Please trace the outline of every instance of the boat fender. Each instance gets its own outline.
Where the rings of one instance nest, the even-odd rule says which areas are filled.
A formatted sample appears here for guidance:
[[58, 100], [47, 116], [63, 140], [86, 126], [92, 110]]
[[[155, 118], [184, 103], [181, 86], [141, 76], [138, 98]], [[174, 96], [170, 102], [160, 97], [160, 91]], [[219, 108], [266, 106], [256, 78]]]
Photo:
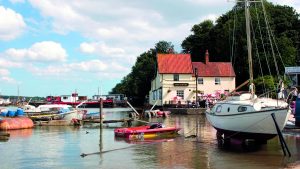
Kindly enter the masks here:
[[79, 124], [78, 119], [74, 118], [72, 118], [71, 122], [74, 124]]
[[253, 107], [255, 111], [260, 111], [261, 109], [261, 104], [259, 103], [254, 103]]

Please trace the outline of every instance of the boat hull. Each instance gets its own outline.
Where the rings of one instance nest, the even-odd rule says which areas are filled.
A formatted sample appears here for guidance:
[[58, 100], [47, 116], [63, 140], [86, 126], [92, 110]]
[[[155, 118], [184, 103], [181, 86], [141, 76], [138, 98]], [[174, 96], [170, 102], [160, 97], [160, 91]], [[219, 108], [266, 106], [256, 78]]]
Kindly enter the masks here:
[[225, 134], [225, 137], [243, 139], [268, 140], [276, 136], [277, 132], [274, 121], [273, 120], [271, 114], [274, 113], [278, 125], [280, 130], [282, 131], [288, 119], [288, 114], [291, 112], [286, 109], [272, 109], [274, 110], [262, 111], [236, 114], [224, 115], [219, 115], [214, 113], [206, 112], [206, 116], [211, 125], [217, 130], [219, 134]]
[[179, 132], [180, 128], [173, 127], [169, 127], [161, 128], [150, 129], [150, 126], [138, 126], [140, 127], [121, 128], [119, 128], [114, 130], [116, 138], [117, 137], [122, 137], [131, 140], [153, 139], [156, 138], [165, 138], [174, 137], [178, 135], [178, 130]]

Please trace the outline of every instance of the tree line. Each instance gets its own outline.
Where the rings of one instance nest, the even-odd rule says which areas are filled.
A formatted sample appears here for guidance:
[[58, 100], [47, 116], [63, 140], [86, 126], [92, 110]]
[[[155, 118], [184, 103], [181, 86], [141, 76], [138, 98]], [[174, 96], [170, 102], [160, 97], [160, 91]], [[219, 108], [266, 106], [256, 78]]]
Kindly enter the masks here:
[[[266, 16], [264, 12], [261, 4], [251, 3], [250, 8], [251, 17], [250, 18], [251, 24], [253, 63], [255, 81], [259, 84], [258, 89], [262, 90], [262, 86], [261, 81], [265, 81], [268, 89], [274, 87], [273, 82], [278, 81], [280, 75], [284, 75], [284, 66], [294, 66], [300, 61], [298, 57], [300, 45], [299, 43], [300, 35], [300, 15], [292, 7], [286, 6], [276, 5], [263, 0]], [[231, 10], [221, 16], [214, 22], [210, 20], [206, 20], [198, 24], [195, 24], [191, 29], [191, 34], [182, 41], [182, 49], [181, 53], [190, 53], [193, 62], [204, 61], [205, 50], [209, 50], [210, 56], [210, 61], [221, 62], [232, 62], [236, 75], [236, 82], [237, 86], [245, 81], [249, 79], [248, 70], [247, 49], [245, 25], [244, 3], [237, 3]], [[171, 42], [163, 41], [159, 41], [154, 47], [138, 56], [135, 64], [129, 74], [122, 79], [122, 81], [115, 86], [110, 93], [122, 93], [135, 100], [133, 102], [140, 106], [143, 103], [151, 88], [151, 81], [155, 78], [157, 69], [156, 56], [157, 53], [174, 53], [174, 47]], [[265, 22], [266, 18], [268, 21], [267, 25]]]

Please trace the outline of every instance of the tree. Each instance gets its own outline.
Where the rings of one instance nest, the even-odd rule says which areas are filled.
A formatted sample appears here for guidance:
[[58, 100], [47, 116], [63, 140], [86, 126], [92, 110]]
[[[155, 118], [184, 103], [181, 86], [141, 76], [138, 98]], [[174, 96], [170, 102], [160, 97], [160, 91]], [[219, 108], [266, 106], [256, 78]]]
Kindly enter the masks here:
[[[269, 21], [269, 25], [265, 24], [265, 17], [261, 3], [251, 3], [250, 9], [251, 17], [252, 45], [254, 76], [257, 77], [266, 75], [277, 76], [284, 73], [284, 66], [292, 66], [296, 64], [297, 46], [300, 36], [300, 19], [299, 15], [292, 7], [275, 5], [266, 1], [263, 1], [266, 11], [266, 17]], [[232, 62], [236, 75], [237, 85], [241, 84], [249, 78], [248, 71], [246, 34], [245, 27], [245, 22], [244, 3], [237, 3], [231, 10], [217, 19], [215, 24], [212, 24], [212, 21], [203, 21], [202, 23], [194, 25], [192, 29], [192, 34], [185, 39], [182, 44], [183, 52], [190, 53], [192, 57], [192, 61], [204, 61], [204, 51], [208, 48], [210, 55], [210, 61], [221, 61]], [[271, 51], [265, 51], [269, 49], [274, 48], [275, 57], [274, 58]], [[271, 32], [266, 31], [265, 27], [270, 27]], [[279, 73], [276, 72], [278, 66]], [[268, 40], [270, 36], [272, 40]], [[275, 66], [275, 62], [277, 63], [277, 67]], [[273, 46], [271, 46], [271, 41]]]

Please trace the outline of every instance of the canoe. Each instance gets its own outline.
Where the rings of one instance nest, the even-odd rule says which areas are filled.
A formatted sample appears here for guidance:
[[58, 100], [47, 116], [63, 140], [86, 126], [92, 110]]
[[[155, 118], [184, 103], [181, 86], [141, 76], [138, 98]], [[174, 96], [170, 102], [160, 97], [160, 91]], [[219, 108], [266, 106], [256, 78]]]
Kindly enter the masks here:
[[167, 138], [177, 136], [180, 129], [181, 128], [173, 127], [164, 127], [160, 126], [156, 127], [152, 127], [155, 125], [146, 125], [144, 126], [134, 127], [122, 128], [118, 128], [114, 130], [115, 136], [118, 137], [122, 137], [131, 140], [151, 139], [158, 138]]

